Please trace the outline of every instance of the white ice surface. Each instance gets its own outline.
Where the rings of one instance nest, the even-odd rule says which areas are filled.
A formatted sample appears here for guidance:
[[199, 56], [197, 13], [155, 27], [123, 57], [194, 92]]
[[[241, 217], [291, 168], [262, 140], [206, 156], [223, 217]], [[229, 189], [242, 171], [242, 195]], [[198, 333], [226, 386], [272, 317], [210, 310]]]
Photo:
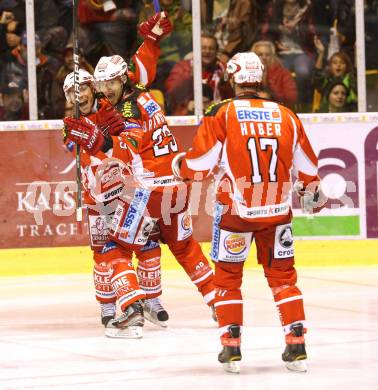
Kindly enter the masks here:
[[245, 325], [242, 340], [243, 357], [240, 375], [224, 373], [216, 359], [220, 348], [217, 327], [211, 319], [211, 312], [182, 271], [166, 271], [163, 275], [163, 303], [171, 316], [167, 330], [148, 323], [144, 328], [144, 339], [136, 340], [105, 339], [100, 321], [98, 305], [94, 299], [91, 275], [46, 276], [0, 279], [0, 389], [114, 389], [141, 390], [145, 389], [184, 390], [234, 390], [238, 389], [265, 390], [355, 390], [378, 389], [378, 268], [316, 269], [299, 269], [299, 286], [303, 292], [309, 330], [306, 337], [309, 371], [305, 374], [288, 372], [281, 361], [284, 339], [270, 291], [260, 270], [245, 271], [243, 289], [245, 305]]

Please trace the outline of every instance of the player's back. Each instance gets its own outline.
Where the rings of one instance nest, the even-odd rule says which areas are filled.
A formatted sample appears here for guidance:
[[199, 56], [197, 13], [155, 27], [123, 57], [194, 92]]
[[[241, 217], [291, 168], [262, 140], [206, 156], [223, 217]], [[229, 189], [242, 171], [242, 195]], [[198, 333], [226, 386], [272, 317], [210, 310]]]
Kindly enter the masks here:
[[139, 151], [140, 158], [132, 162], [137, 176], [141, 179], [144, 185], [150, 187], [158, 187], [157, 190], [163, 190], [159, 187], [172, 185], [177, 182], [172, 173], [171, 164], [172, 159], [179, 150], [176, 140], [172, 133], [170, 132], [165, 115], [162, 109], [148, 90], [140, 88], [136, 88], [133, 93], [128, 96], [116, 106], [117, 110], [122, 113], [127, 120], [138, 123], [143, 129], [144, 133], [142, 145]]
[[[291, 170], [293, 163], [293, 155], [297, 140], [298, 131], [301, 124], [297, 117], [287, 108], [274, 102], [263, 99], [245, 97], [234, 99], [223, 105], [218, 111], [214, 122], [218, 128], [224, 126], [220, 131], [224, 138], [221, 165], [224, 174], [223, 179], [227, 179], [231, 184], [234, 197], [234, 202], [237, 206], [239, 215], [245, 218], [255, 218], [278, 215], [288, 212], [290, 205], [291, 177]], [[274, 210], [270, 206], [274, 206]]]

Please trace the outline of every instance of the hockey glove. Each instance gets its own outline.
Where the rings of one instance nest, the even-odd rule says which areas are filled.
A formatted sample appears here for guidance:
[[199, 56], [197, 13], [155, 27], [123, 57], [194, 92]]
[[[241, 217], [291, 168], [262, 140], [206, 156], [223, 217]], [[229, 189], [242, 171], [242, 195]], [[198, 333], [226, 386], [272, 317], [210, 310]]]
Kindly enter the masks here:
[[303, 182], [297, 180], [294, 184], [294, 190], [298, 195], [303, 212], [309, 214], [314, 214], [320, 212], [321, 209], [324, 208], [328, 199], [321, 189], [320, 184], [315, 182], [311, 183], [305, 188]]
[[105, 152], [112, 147], [112, 140], [110, 136], [104, 137], [99, 128], [99, 127], [85, 119], [83, 120], [66, 117], [63, 121], [65, 126], [65, 130], [66, 138], [72, 141], [76, 142], [84, 148], [89, 154], [94, 155], [101, 150]]
[[100, 108], [97, 113], [98, 121], [98, 125], [103, 135], [109, 134], [112, 136], [118, 136], [121, 132], [125, 130], [125, 119], [122, 114], [117, 111], [114, 107], [109, 106], [105, 106]]
[[160, 12], [162, 13], [157, 13], [150, 17], [144, 22], [139, 25], [139, 34], [143, 37], [151, 40], [155, 42], [159, 42], [162, 38], [170, 34], [173, 30], [173, 26], [170, 20], [169, 20], [167, 11]]

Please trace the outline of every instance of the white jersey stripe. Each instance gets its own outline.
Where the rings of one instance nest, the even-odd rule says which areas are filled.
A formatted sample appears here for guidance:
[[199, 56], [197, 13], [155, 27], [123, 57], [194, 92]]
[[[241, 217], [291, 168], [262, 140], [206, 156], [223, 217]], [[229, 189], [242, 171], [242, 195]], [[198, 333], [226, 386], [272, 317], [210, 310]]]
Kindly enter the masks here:
[[276, 302], [276, 306], [278, 306], [282, 304], [297, 300], [302, 300], [303, 298], [303, 296], [301, 295], [297, 296], [295, 296], [287, 298], [285, 298], [281, 300]]
[[212, 170], [216, 164], [217, 164], [222, 147], [222, 143], [218, 140], [215, 145], [206, 153], [200, 157], [195, 159], [186, 159], [187, 164], [189, 168], [193, 170], [198, 171]]
[[214, 306], [217, 307], [225, 305], [236, 304], [243, 304], [243, 301], [241, 300], [228, 300], [224, 301], [220, 301], [215, 303]]

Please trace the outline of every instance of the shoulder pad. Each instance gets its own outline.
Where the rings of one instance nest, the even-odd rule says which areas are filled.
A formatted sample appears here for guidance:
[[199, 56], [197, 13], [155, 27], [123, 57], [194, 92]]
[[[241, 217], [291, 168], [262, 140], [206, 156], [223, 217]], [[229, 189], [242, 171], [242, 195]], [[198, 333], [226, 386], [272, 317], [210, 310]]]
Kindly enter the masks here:
[[231, 97], [230, 99], [226, 99], [219, 102], [212, 103], [206, 110], [204, 114], [206, 116], [214, 116], [223, 105], [232, 101]]
[[121, 101], [121, 102], [117, 104], [116, 109], [120, 112], [121, 112], [124, 117], [129, 119], [131, 118], [140, 119], [141, 117], [141, 113], [139, 108], [138, 107], [137, 102], [132, 99], [133, 100], [129, 100]]

